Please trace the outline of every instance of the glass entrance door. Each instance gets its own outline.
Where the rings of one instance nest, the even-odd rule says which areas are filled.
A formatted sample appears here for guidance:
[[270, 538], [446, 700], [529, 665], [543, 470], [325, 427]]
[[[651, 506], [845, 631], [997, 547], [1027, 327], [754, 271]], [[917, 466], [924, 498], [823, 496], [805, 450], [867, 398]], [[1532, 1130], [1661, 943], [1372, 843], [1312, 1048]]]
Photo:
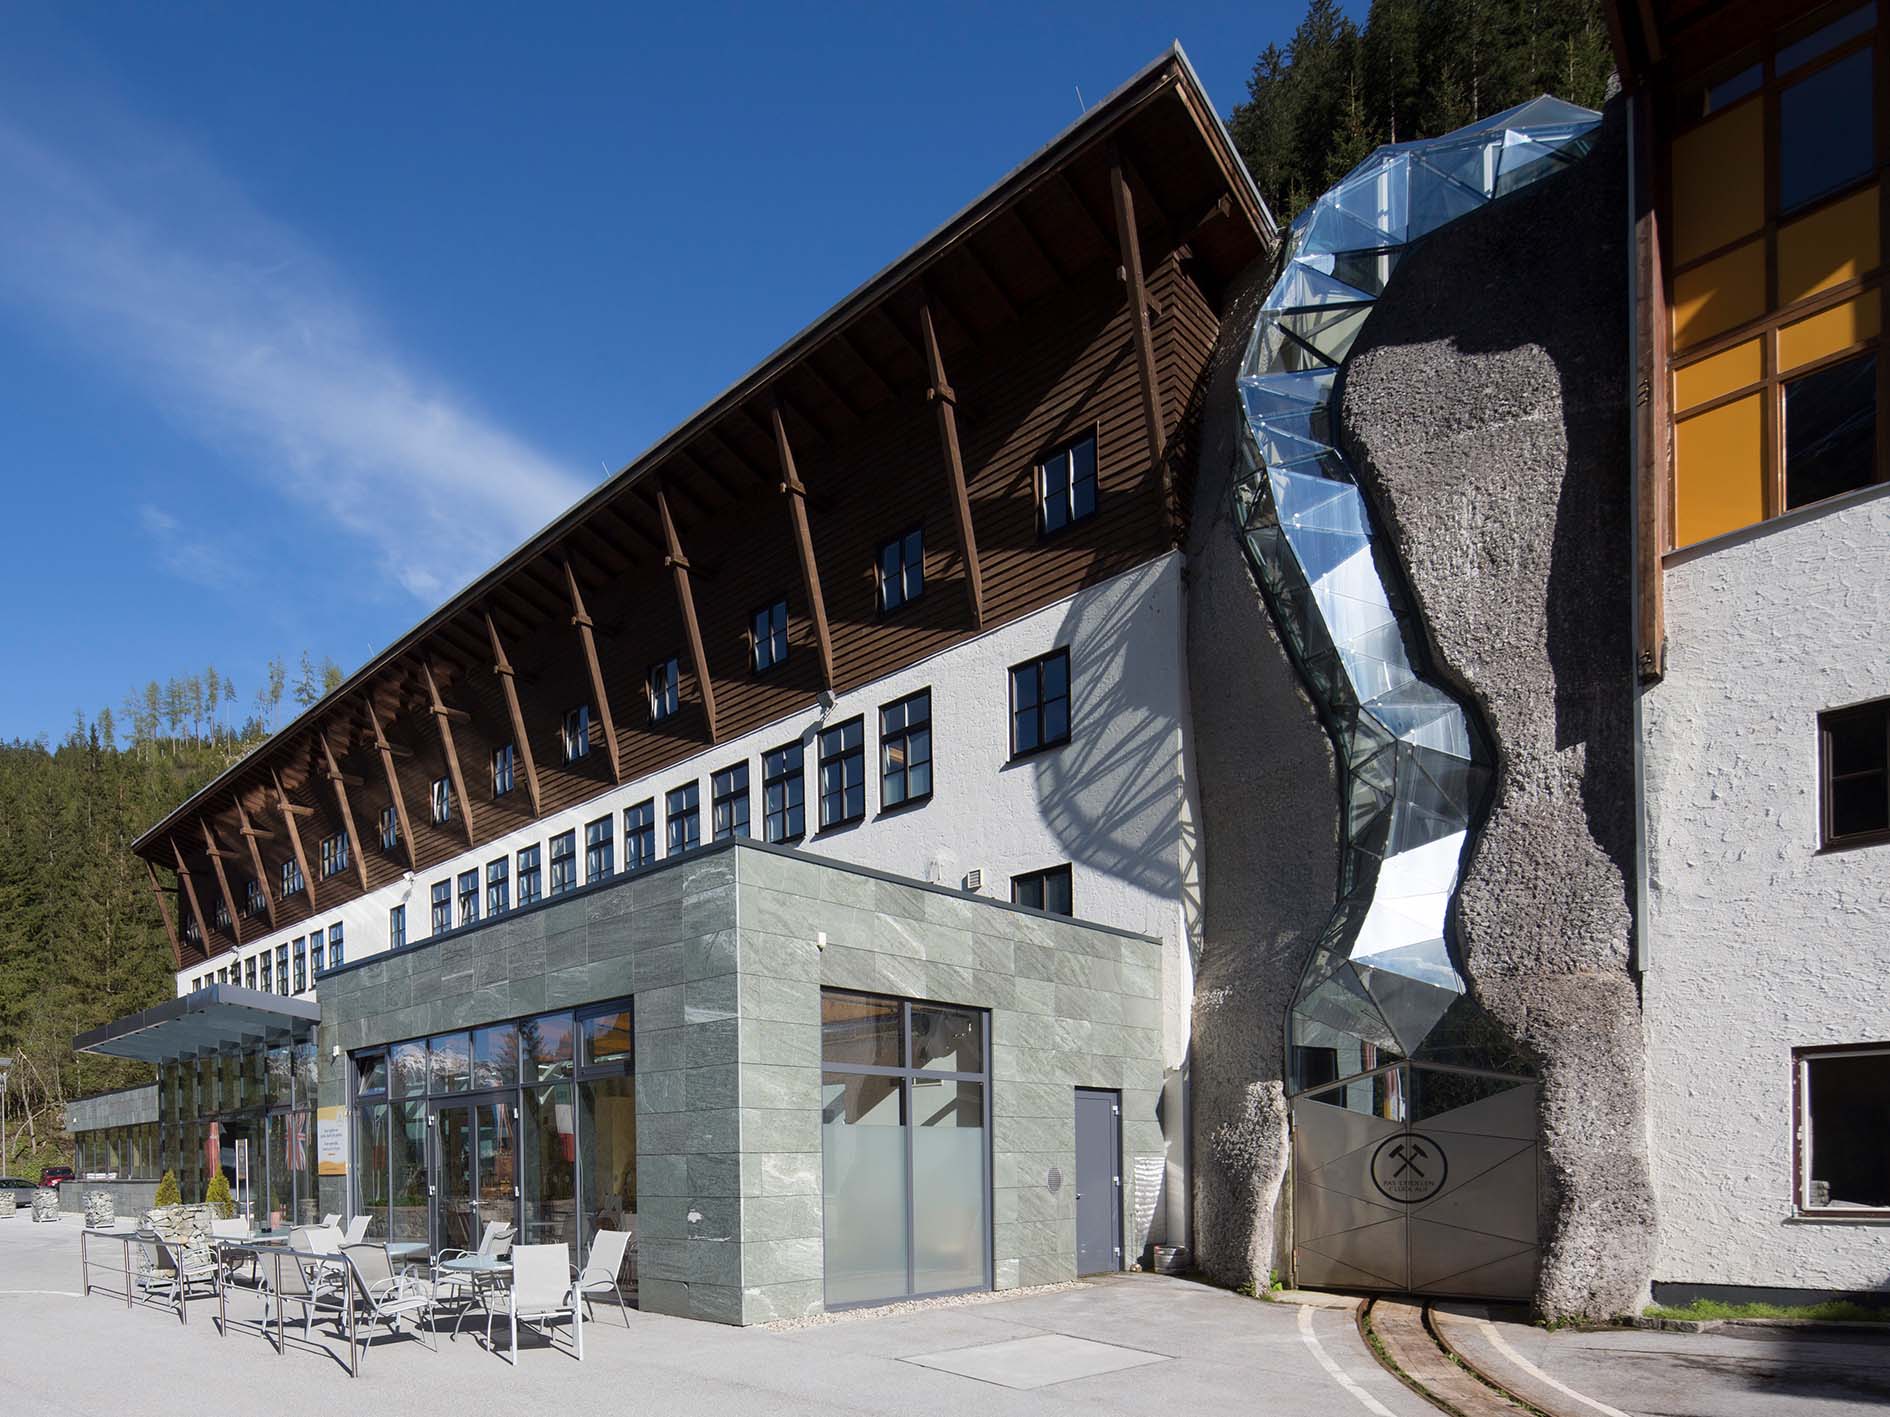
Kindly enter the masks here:
[[476, 1250], [486, 1223], [492, 1221], [517, 1222], [517, 1163], [516, 1130], [510, 1102], [498, 1100], [440, 1103], [433, 1106], [434, 1155], [433, 1176], [435, 1249]]

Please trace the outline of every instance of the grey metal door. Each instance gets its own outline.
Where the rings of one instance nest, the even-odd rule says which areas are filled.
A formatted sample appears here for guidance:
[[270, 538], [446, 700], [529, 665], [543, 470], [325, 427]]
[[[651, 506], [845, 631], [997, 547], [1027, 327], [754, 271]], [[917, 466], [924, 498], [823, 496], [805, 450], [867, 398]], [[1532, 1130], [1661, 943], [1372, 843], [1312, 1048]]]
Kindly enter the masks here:
[[1117, 1271], [1122, 1267], [1119, 1093], [1078, 1088], [1075, 1095], [1077, 1274], [1084, 1275]]

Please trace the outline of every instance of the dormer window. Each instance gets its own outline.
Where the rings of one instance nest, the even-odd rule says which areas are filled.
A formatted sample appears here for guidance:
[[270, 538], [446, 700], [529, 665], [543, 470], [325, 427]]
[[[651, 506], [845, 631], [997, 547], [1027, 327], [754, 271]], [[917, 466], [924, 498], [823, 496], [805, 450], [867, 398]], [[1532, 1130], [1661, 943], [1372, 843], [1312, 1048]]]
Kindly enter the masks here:
[[566, 763], [573, 763], [589, 754], [590, 748], [590, 711], [587, 704], [569, 710], [564, 717], [563, 728], [563, 756]]

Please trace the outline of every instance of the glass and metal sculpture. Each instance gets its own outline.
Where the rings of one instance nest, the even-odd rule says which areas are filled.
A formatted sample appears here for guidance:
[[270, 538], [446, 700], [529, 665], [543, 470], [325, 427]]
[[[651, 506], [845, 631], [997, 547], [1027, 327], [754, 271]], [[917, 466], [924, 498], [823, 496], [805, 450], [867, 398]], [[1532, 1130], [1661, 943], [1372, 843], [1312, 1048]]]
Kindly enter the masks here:
[[1492, 771], [1491, 745], [1464, 704], [1429, 674], [1422, 631], [1386, 536], [1335, 441], [1334, 402], [1345, 357], [1410, 244], [1488, 202], [1565, 168], [1587, 151], [1600, 115], [1544, 96], [1440, 138], [1381, 147], [1295, 220], [1283, 269], [1256, 320], [1238, 381], [1245, 416], [1235, 497], [1244, 550], [1278, 630], [1338, 749], [1343, 804], [1344, 848], [1339, 898], [1298, 987], [1292, 1011], [1292, 1043], [1338, 1053], [1300, 1087], [1414, 1055], [1467, 988], [1445, 923], [1470, 838], [1485, 813]]

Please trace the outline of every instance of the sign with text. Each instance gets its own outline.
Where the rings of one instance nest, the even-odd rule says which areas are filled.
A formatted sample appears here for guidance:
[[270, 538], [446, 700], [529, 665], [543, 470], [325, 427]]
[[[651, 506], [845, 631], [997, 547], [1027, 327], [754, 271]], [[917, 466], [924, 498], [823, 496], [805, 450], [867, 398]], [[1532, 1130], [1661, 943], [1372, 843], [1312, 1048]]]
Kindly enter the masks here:
[[338, 1107], [318, 1108], [316, 1126], [317, 1174], [324, 1176], [344, 1176], [347, 1170], [347, 1131], [344, 1108]]

